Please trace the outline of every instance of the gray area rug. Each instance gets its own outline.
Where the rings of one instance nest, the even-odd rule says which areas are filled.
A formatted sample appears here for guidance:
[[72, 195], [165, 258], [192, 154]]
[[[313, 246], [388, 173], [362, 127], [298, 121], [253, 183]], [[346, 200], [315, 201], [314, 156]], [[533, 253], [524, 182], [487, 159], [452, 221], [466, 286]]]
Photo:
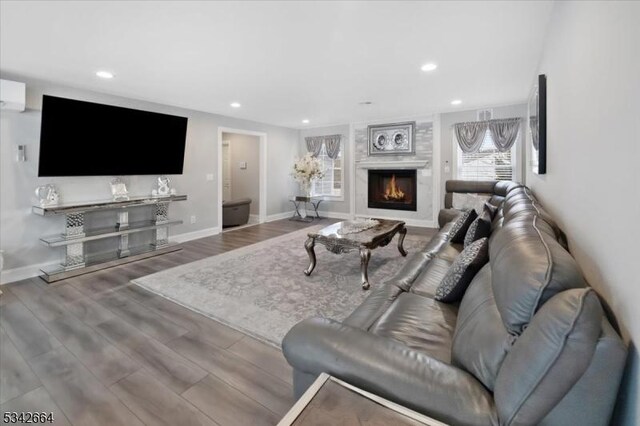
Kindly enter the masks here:
[[[360, 277], [360, 257], [357, 251], [339, 255], [328, 252], [322, 245], [316, 244], [317, 266], [311, 276], [307, 277], [303, 273], [309, 262], [303, 245], [310, 230], [321, 229], [324, 225], [318, 225], [228, 252], [136, 279], [134, 283], [184, 306], [279, 347], [286, 332], [298, 322], [309, 317], [318, 316], [341, 320], [347, 317], [365, 298], [369, 292], [361, 290]], [[397, 235], [389, 245], [372, 251], [369, 267], [369, 278], [372, 288], [381, 284], [400, 270], [407, 260], [397, 252]], [[405, 248], [410, 254], [425, 245], [427, 238], [414, 236], [409, 231], [404, 243]]]

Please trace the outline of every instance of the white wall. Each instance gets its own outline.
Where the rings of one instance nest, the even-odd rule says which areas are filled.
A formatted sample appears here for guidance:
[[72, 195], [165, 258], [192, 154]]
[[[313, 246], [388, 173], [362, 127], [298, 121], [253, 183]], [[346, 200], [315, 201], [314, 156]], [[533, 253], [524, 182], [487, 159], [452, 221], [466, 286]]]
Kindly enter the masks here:
[[352, 171], [353, 163], [353, 159], [351, 153], [351, 143], [350, 126], [347, 124], [343, 125], [300, 130], [300, 156], [304, 155], [307, 151], [305, 137], [314, 136], [321, 136], [338, 134], [342, 135], [341, 146], [343, 161], [343, 174], [344, 178], [343, 187], [343, 195], [342, 199], [329, 200], [321, 202], [320, 210], [327, 212], [346, 214], [350, 213], [350, 201], [351, 191], [349, 178]]
[[[268, 133], [267, 160], [269, 164], [292, 163], [298, 152], [299, 131], [295, 130], [217, 115], [60, 86], [45, 82], [30, 80], [21, 76], [3, 73], [1, 78], [27, 82], [27, 111], [22, 113], [2, 111], [0, 115], [0, 247], [4, 252], [6, 270], [44, 263], [53, 263], [62, 257], [61, 251], [41, 246], [38, 241], [40, 236], [62, 232], [62, 220], [31, 215], [32, 193], [37, 186], [51, 182], [57, 185], [65, 201], [95, 200], [109, 198], [109, 177], [53, 178], [38, 178], [37, 173], [42, 94], [46, 94], [172, 114], [188, 116], [187, 142], [183, 175], [170, 177], [178, 192], [188, 194], [188, 201], [173, 204], [170, 209], [171, 217], [184, 220], [184, 224], [171, 229], [171, 235], [196, 232], [207, 233], [215, 232], [218, 225], [217, 208], [217, 181], [206, 181], [206, 175], [212, 173], [216, 177], [218, 127], [223, 127]], [[273, 215], [291, 210], [286, 196], [296, 190], [287, 168], [274, 167], [267, 170], [267, 215]], [[131, 195], [149, 195], [155, 178], [151, 176], [133, 176], [126, 178]], [[27, 145], [28, 162], [20, 163], [15, 161], [14, 150], [19, 143]], [[188, 223], [191, 215], [198, 217], [195, 224]]]
[[[259, 184], [260, 173], [259, 148], [260, 139], [256, 136], [230, 133], [223, 133], [223, 141], [229, 141], [230, 159], [231, 185], [231, 195], [232, 199], [245, 198], [251, 198], [252, 202], [250, 208], [250, 214], [259, 215], [259, 205], [260, 201], [259, 196], [260, 191]], [[246, 162], [248, 166], [244, 169], [240, 168], [240, 162]]]
[[637, 389], [639, 379], [637, 347], [640, 339], [640, 165], [640, 2], [556, 2], [538, 72], [547, 74], [547, 175], [537, 176], [528, 171], [527, 182], [568, 235], [571, 250], [589, 281], [608, 301], [620, 322], [625, 338], [631, 342], [632, 348], [615, 420], [619, 424], [640, 424], [640, 399]]

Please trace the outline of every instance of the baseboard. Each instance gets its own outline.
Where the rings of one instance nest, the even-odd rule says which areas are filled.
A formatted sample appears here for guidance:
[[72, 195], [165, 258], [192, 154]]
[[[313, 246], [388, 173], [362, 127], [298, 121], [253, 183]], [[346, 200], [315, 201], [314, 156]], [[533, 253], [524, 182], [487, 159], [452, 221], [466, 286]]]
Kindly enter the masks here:
[[9, 283], [35, 277], [41, 275], [41, 269], [55, 265], [61, 262], [49, 262], [47, 263], [35, 264], [11, 269], [3, 270], [0, 274], [0, 285], [8, 284]]
[[295, 211], [287, 211], [289, 212], [285, 212], [269, 215], [267, 216], [266, 221], [267, 222], [271, 222], [284, 219], [287, 219], [293, 216], [294, 212]]
[[[35, 277], [42, 275], [40, 269], [55, 265], [59, 263], [59, 262], [52, 262], [29, 265], [17, 268], [4, 270], [0, 273], [0, 285]], [[219, 234], [221, 229], [214, 227], [197, 231], [180, 234], [168, 237], [171, 242], [182, 243], [193, 240]]]
[[170, 236], [169, 239], [170, 242], [182, 243], [193, 240], [207, 237], [219, 234], [222, 230], [218, 227], [213, 227], [196, 231], [175, 235]]
[[353, 216], [349, 213], [340, 212], [322, 211], [319, 210], [318, 213], [321, 217], [331, 218], [343, 220], [351, 220]]

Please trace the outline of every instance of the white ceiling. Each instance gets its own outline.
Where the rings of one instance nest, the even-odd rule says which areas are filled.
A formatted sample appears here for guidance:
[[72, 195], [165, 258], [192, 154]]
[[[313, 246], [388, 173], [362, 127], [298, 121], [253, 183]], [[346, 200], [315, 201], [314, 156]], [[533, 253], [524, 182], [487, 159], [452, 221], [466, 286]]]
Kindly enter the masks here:
[[[296, 128], [401, 117], [525, 101], [534, 77], [552, 4], [545, 1], [479, 2], [107, 2], [17, 2], [1, 1], [0, 62], [1, 71], [82, 88]], [[96, 78], [96, 70], [114, 71], [116, 78], [107, 81]], [[431, 73], [420, 72], [420, 65], [433, 61], [439, 68]], [[449, 103], [456, 98], [464, 102], [456, 108]], [[243, 106], [235, 110], [228, 105], [235, 100]], [[370, 106], [357, 105], [361, 101], [374, 101]], [[300, 121], [306, 117], [311, 123], [305, 126]]]

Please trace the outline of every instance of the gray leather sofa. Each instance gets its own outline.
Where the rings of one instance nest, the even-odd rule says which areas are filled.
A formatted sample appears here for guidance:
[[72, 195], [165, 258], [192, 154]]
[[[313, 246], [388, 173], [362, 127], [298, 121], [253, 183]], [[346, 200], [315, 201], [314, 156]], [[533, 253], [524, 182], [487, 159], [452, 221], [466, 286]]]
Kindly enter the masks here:
[[460, 303], [456, 305], [440, 303], [433, 298], [437, 286], [462, 247], [448, 242], [448, 233], [453, 223], [445, 220], [441, 229], [421, 251], [411, 254], [404, 269], [388, 282], [375, 285], [366, 300], [342, 322], [321, 318], [308, 319], [293, 327], [283, 341], [283, 353], [294, 369], [294, 391], [299, 397], [321, 372], [326, 372], [355, 385], [444, 422], [456, 425], [607, 425], [614, 406], [626, 356], [626, 348], [604, 313], [596, 293], [588, 287], [576, 263], [559, 239], [562, 233], [528, 188], [512, 182], [473, 183], [453, 181], [447, 183], [447, 191], [487, 192], [498, 207], [489, 244], [490, 261], [474, 278]]
[[250, 207], [252, 200], [249, 198], [243, 198], [223, 202], [223, 227], [226, 227], [242, 225], [248, 223], [250, 212]]

